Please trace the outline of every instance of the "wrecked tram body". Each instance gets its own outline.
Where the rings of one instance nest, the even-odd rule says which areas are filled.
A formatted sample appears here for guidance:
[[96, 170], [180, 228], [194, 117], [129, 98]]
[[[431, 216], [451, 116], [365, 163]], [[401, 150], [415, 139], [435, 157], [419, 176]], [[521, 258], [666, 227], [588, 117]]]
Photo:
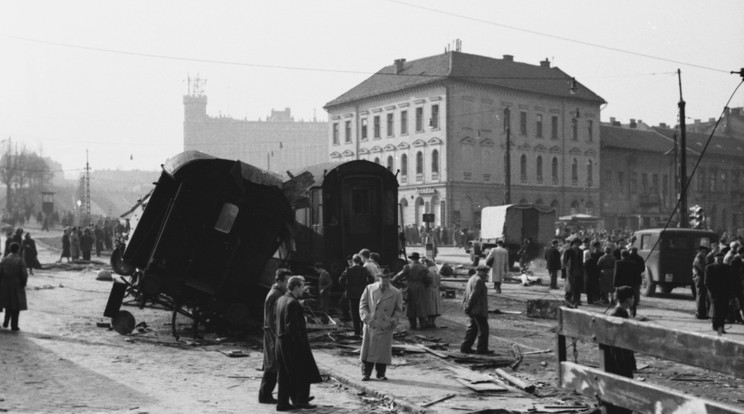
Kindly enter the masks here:
[[274, 281], [274, 271], [280, 267], [289, 267], [297, 274], [311, 275], [312, 263], [319, 261], [327, 264], [335, 281], [345, 266], [345, 257], [365, 246], [380, 252], [385, 264], [395, 262], [397, 249], [397, 179], [386, 168], [368, 161], [324, 164], [303, 169], [285, 178], [238, 161], [219, 159], [193, 150], [172, 157], [163, 166], [162, 174], [151, 193], [129, 212], [131, 228], [126, 245], [121, 245], [112, 256], [112, 268], [121, 276], [113, 286], [103, 315], [112, 318], [114, 328], [121, 333], [130, 333], [135, 326], [132, 314], [120, 308], [128, 296], [141, 307], [151, 303], [172, 311], [172, 333], [177, 338], [176, 317], [180, 314], [192, 319], [195, 336], [199, 322], [217, 328], [251, 329], [260, 326], [265, 295]]
[[112, 259], [114, 269], [125, 283], [114, 283], [104, 315], [114, 318], [114, 326], [133, 324], [133, 318], [124, 311], [119, 310], [125, 294], [130, 293], [144, 306], [149, 300], [173, 311], [174, 323], [177, 312], [190, 317], [196, 322], [209, 322], [217, 316], [224, 317], [230, 325], [242, 325], [250, 322], [252, 315], [260, 314], [266, 290], [257, 288], [261, 283], [265, 267], [280, 244], [288, 240], [293, 222], [293, 214], [289, 198], [285, 195], [281, 178], [241, 162], [215, 158], [199, 152], [188, 151], [171, 158], [163, 166], [163, 171], [123, 249], [119, 248]]

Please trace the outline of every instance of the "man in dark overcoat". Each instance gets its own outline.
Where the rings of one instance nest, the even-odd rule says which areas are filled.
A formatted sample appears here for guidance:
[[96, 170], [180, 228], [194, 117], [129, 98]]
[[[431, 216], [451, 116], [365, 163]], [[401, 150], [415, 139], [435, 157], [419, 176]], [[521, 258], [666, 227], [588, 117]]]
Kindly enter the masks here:
[[566, 270], [565, 298], [570, 307], [578, 307], [581, 303], [581, 295], [584, 284], [583, 251], [579, 247], [582, 241], [576, 238], [571, 241], [571, 247], [563, 253], [563, 266]]
[[370, 273], [363, 265], [363, 259], [356, 253], [352, 258], [352, 265], [347, 268], [342, 274], [339, 279], [339, 285], [345, 289], [345, 293], [348, 303], [352, 318], [355, 335], [362, 336], [362, 324], [359, 313], [360, 300], [363, 292], [367, 285], [374, 282], [373, 276]]
[[544, 257], [546, 261], [546, 265], [550, 276], [550, 289], [557, 289], [558, 287], [557, 283], [558, 273], [561, 268], [561, 257], [559, 249], [559, 242], [557, 239], [553, 239], [551, 246], [545, 248]]
[[724, 327], [725, 318], [728, 311], [728, 307], [731, 283], [730, 282], [730, 266], [723, 263], [723, 259], [725, 255], [723, 252], [718, 252], [714, 257], [714, 263], [706, 266], [705, 271], [705, 284], [711, 301], [712, 315], [712, 328], [717, 332], [719, 336], [725, 332]]
[[[301, 276], [291, 276], [287, 284], [288, 292], [276, 301], [277, 335], [276, 352], [278, 380], [278, 394], [277, 411], [286, 411], [296, 408], [304, 408], [311, 409], [317, 406], [310, 404], [310, 384], [315, 383], [321, 383], [322, 379], [314, 359], [307, 336], [306, 325], [302, 306], [299, 301], [305, 291], [305, 279]], [[289, 404], [291, 398], [292, 405]]]
[[[604, 345], [599, 345], [605, 352], [605, 371], [614, 374], [623, 376], [629, 378], [633, 378], [633, 373], [636, 369], [636, 362], [634, 352], [630, 350]], [[635, 293], [630, 286], [619, 286], [616, 291], [617, 304], [610, 316], [625, 318], [629, 317], [628, 310], [631, 308]], [[607, 403], [603, 403], [608, 414], [631, 414], [633, 411]]]
[[[640, 286], [641, 276], [637, 262], [630, 259], [630, 252], [624, 249], [621, 253], [621, 259], [616, 262], [615, 265], [614, 280], [613, 285], [616, 289], [621, 286], [629, 286], [634, 289], [634, 294], [636, 290], [640, 290]], [[634, 301], [634, 305], [630, 307], [630, 315], [634, 317], [636, 316], [635, 299]]]
[[264, 356], [263, 365], [263, 375], [259, 390], [259, 403], [272, 404], [276, 404], [277, 400], [272, 396], [277, 380], [276, 355], [276, 301], [287, 292], [287, 283], [286, 279], [292, 274], [290, 270], [283, 268], [278, 268], [275, 273], [275, 282], [265, 299], [264, 308], [263, 343], [263, 352]]
[[5, 315], [3, 325], [4, 329], [10, 324], [13, 331], [18, 331], [19, 313], [23, 310], [27, 310], [27, 303], [25, 289], [27, 283], [28, 275], [25, 263], [19, 254], [20, 245], [14, 242], [9, 245], [9, 253], [0, 264], [0, 308], [5, 309]]
[[637, 308], [640, 302], [640, 294], [641, 286], [643, 278], [643, 274], [645, 271], [645, 262], [643, 258], [638, 254], [638, 248], [634, 246], [629, 248], [629, 254], [628, 259], [632, 261], [636, 264], [636, 277], [634, 280], [634, 284], [630, 285], [634, 290], [635, 294], [633, 305], [631, 308], [631, 315], [635, 318]]
[[428, 327], [429, 307], [430, 297], [429, 288], [431, 281], [428, 268], [424, 264], [420, 263], [420, 256], [418, 252], [414, 252], [408, 257], [412, 262], [408, 264], [392, 279], [393, 283], [404, 279], [407, 283], [406, 297], [407, 301], [406, 306], [406, 316], [409, 320], [410, 328], [413, 330], [419, 326], [423, 329]]

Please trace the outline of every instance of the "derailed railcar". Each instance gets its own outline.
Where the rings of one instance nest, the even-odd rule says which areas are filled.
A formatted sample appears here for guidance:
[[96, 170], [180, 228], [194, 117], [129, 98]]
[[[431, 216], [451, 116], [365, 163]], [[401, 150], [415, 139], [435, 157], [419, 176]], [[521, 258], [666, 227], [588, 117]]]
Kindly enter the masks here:
[[279, 246], [289, 240], [294, 220], [290, 197], [285, 194], [286, 185], [280, 177], [241, 162], [215, 158], [199, 152], [188, 151], [169, 159], [163, 167], [163, 171], [142, 212], [136, 227], [131, 231], [126, 247], [116, 253], [112, 262], [117, 273], [125, 275], [124, 282], [114, 284], [104, 315], [114, 318], [114, 324], [133, 325], [133, 319], [119, 308], [127, 291], [134, 294], [143, 306], [148, 301], [158, 303], [173, 311], [173, 322], [178, 312], [194, 319], [195, 324], [220, 318], [235, 326], [261, 322], [264, 296], [273, 279], [273, 273], [264, 270]]
[[343, 163], [328, 163], [316, 165], [300, 170], [311, 173], [314, 183], [308, 190], [305, 202], [295, 203], [295, 217], [298, 227], [293, 237], [294, 249], [288, 255], [288, 260], [295, 265], [312, 264], [316, 262], [323, 262], [335, 280], [346, 267], [348, 256], [367, 248], [381, 255], [381, 265], [394, 268], [399, 265], [398, 226], [397, 212], [398, 182], [394, 174], [379, 164], [363, 160], [356, 160]]

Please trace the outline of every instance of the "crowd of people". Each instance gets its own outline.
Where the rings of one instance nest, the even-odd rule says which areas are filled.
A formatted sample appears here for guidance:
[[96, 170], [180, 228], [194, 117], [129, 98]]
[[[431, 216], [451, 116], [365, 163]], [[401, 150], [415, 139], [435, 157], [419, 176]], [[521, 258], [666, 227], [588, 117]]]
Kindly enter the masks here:
[[76, 261], [80, 259], [90, 261], [93, 250], [96, 256], [100, 258], [102, 251], [111, 251], [114, 247], [114, 242], [116, 235], [126, 231], [123, 224], [116, 220], [102, 219], [96, 224], [91, 224], [87, 226], [73, 226], [64, 228], [62, 238], [62, 251], [58, 263], [65, 259], [68, 263]]

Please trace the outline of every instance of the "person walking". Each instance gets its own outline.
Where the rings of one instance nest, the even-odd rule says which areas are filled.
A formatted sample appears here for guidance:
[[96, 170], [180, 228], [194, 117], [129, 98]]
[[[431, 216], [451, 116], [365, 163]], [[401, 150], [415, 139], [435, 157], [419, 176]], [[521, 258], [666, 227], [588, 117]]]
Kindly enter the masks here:
[[95, 241], [95, 245], [96, 257], [100, 257], [104, 246], [104, 233], [102, 229], [101, 229], [99, 225], [95, 225], [94, 229], [93, 234]]
[[28, 278], [28, 274], [24, 260], [19, 255], [20, 245], [14, 242], [9, 245], [9, 254], [5, 256], [0, 265], [0, 308], [4, 309], [5, 313], [3, 327], [8, 328], [9, 323], [13, 331], [19, 331], [19, 317], [20, 311], [27, 310], [27, 303], [25, 289]]
[[705, 285], [705, 275], [706, 259], [709, 251], [709, 247], [701, 244], [693, 261], [692, 269], [693, 271], [693, 278], [695, 289], [696, 308], [695, 317], [698, 319], [708, 319], [710, 312], [710, 306], [707, 288]]
[[556, 239], [554, 239], [550, 246], [546, 247], [544, 255], [546, 262], [547, 269], [549, 273], [550, 277], [550, 289], [558, 289], [557, 278], [558, 280], [558, 273], [561, 268], [561, 257], [559, 249], [559, 241]]
[[375, 281], [367, 269], [363, 267], [362, 258], [356, 253], [352, 258], [352, 265], [343, 272], [339, 279], [340, 286], [345, 289], [346, 296], [352, 318], [354, 333], [361, 337], [362, 331], [361, 321], [359, 313], [359, 301], [364, 290], [367, 285]]
[[318, 296], [319, 308], [323, 313], [328, 313], [330, 305], [330, 295], [333, 284], [332, 278], [321, 261], [314, 264], [315, 271], [318, 273]]
[[29, 274], [33, 276], [33, 269], [40, 269], [40, 264], [38, 260], [38, 252], [36, 246], [35, 240], [32, 239], [30, 233], [27, 232], [23, 240], [21, 247], [21, 251], [23, 251], [23, 257], [25, 261]]
[[564, 252], [562, 262], [563, 266], [566, 270], [565, 295], [565, 299], [569, 306], [574, 308], [581, 305], [581, 295], [584, 282], [583, 253], [579, 247], [581, 240], [575, 237], [571, 242], [571, 247]]
[[93, 247], [94, 241], [89, 228], [85, 228], [83, 234], [80, 238], [80, 249], [82, 253], [82, 259], [87, 261], [91, 261], [91, 252]]
[[460, 347], [460, 352], [468, 354], [473, 353], [472, 345], [474, 344], [477, 336], [477, 344], [475, 353], [480, 354], [490, 354], [494, 352], [488, 349], [489, 330], [488, 321], [488, 302], [487, 289], [485, 282], [489, 269], [487, 265], [481, 265], [476, 269], [477, 273], [471, 277], [467, 283], [463, 299], [463, 310], [469, 318], [465, 334], [465, 338]]
[[431, 283], [428, 273], [428, 268], [419, 262], [420, 256], [418, 252], [414, 252], [408, 257], [412, 262], [408, 264], [391, 280], [394, 282], [405, 280], [407, 283], [407, 291], [406, 316], [409, 321], [410, 329], [415, 330], [420, 326], [424, 330], [428, 325], [430, 293], [428, 289]]
[[70, 262], [71, 254], [71, 245], [69, 232], [69, 228], [65, 228], [63, 231], [62, 240], [62, 252], [60, 258], [57, 262], [61, 262], [63, 258], [66, 258], [68, 263]]
[[400, 291], [390, 284], [392, 273], [384, 272], [379, 277], [379, 281], [366, 286], [361, 298], [359, 311], [364, 325], [360, 359], [363, 365], [362, 381], [369, 381], [374, 366], [376, 373], [376, 377], [381, 380], [387, 380], [386, 373], [386, 367], [392, 363], [392, 348], [393, 334], [402, 314], [402, 295]]
[[612, 252], [614, 250], [608, 245], [604, 250], [604, 255], [598, 259], [597, 265], [600, 271], [599, 284], [599, 300], [601, 304], [608, 304], [613, 302], [614, 300], [613, 294], [614, 290], [613, 286], [615, 265], [616, 260]]
[[275, 273], [275, 281], [265, 299], [264, 306], [263, 321], [263, 374], [259, 389], [259, 393], [258, 397], [259, 403], [266, 404], [275, 404], [279, 401], [274, 398], [272, 394], [277, 382], [276, 347], [276, 303], [278, 299], [287, 293], [287, 277], [291, 275], [291, 271], [285, 268], [278, 268]]
[[308, 409], [316, 408], [316, 405], [310, 404], [310, 388], [312, 383], [321, 383], [322, 379], [312, 353], [307, 335], [306, 324], [302, 307], [299, 301], [305, 291], [305, 281], [303, 276], [291, 276], [287, 284], [288, 292], [277, 300], [276, 309], [276, 331], [277, 335], [276, 350], [276, 357], [278, 380], [277, 411], [288, 411], [295, 408]]
[[501, 285], [504, 278], [508, 273], [509, 269], [509, 255], [507, 250], [504, 246], [504, 242], [501, 240], [496, 240], [496, 246], [490, 250], [486, 258], [485, 262], [487, 266], [490, 266], [489, 278], [489, 282], [492, 283], [496, 293], [501, 293]]

